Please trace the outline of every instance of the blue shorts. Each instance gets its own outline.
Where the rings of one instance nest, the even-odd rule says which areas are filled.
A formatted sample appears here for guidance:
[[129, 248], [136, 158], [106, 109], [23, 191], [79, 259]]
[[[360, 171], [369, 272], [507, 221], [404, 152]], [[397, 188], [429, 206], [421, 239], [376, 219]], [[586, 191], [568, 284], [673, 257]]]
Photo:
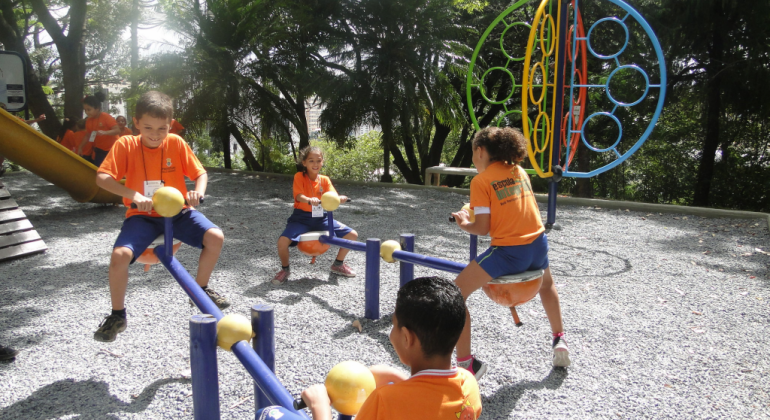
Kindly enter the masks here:
[[[165, 227], [164, 218], [139, 215], [135, 215], [125, 219], [119, 235], [113, 248], [124, 247], [131, 249], [133, 253], [132, 264], [158, 236], [164, 233]], [[201, 249], [204, 247], [202, 243], [205, 232], [212, 228], [220, 229], [201, 213], [195, 210], [186, 209], [173, 218], [173, 237], [188, 245]]]
[[[292, 242], [290, 246], [296, 246], [299, 240], [300, 235], [308, 232], [317, 231], [324, 231], [328, 232], [328, 219], [324, 211], [324, 217], [319, 217], [313, 218], [312, 213], [304, 211], [300, 209], [294, 209], [293, 214], [288, 218], [286, 227], [280, 236], [289, 238]], [[336, 237], [341, 238], [353, 231], [353, 229], [344, 224], [340, 223], [334, 219], [334, 232]]]
[[530, 244], [514, 246], [493, 246], [489, 248], [475, 259], [482, 269], [494, 279], [504, 275], [515, 274], [521, 273], [526, 271], [544, 269], [549, 267], [548, 254], [549, 249], [546, 235], [543, 233]]

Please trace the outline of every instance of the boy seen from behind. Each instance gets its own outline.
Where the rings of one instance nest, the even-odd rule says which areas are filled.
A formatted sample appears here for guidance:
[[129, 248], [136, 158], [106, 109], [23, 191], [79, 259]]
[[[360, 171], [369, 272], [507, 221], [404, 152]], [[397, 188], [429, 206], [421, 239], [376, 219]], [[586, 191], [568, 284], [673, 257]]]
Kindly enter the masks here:
[[[96, 183], [100, 187], [123, 197], [124, 204], [128, 207], [125, 220], [113, 249], [109, 270], [109, 278], [112, 312], [100, 325], [94, 336], [95, 341], [113, 342], [118, 334], [126, 329], [125, 297], [128, 280], [128, 267], [164, 230], [164, 219], [152, 209], [152, 197], [155, 191], [163, 186], [174, 187], [182, 193], [188, 204], [173, 220], [173, 237], [201, 250], [196, 281], [220, 309], [230, 306], [226, 299], [208, 287], [209, 278], [218, 260], [223, 244], [223, 232], [193, 207], [198, 205], [205, 194], [207, 185], [207, 173], [185, 141], [178, 136], [168, 133], [173, 114], [171, 99], [163, 93], [152, 91], [142, 95], [136, 105], [134, 124], [139, 130], [140, 136], [122, 136], [113, 146], [98, 170]], [[185, 182], [185, 176], [195, 181], [195, 189], [188, 192]], [[125, 185], [117, 182], [126, 177]], [[136, 204], [136, 209], [129, 208], [132, 203]]]
[[[411, 376], [388, 366], [374, 366], [370, 368], [375, 378], [376, 388], [367, 399], [356, 416], [356, 420], [397, 420], [403, 419], [440, 420], [477, 420], [481, 413], [481, 401], [477, 381], [469, 371], [452, 367], [452, 353], [465, 324], [465, 303], [459, 288], [452, 282], [436, 277], [427, 277], [413, 280], [400, 289], [398, 293], [390, 340], [401, 362], [411, 368]], [[314, 420], [331, 419], [330, 401], [324, 386], [319, 383], [305, 390], [301, 396], [312, 412]]]

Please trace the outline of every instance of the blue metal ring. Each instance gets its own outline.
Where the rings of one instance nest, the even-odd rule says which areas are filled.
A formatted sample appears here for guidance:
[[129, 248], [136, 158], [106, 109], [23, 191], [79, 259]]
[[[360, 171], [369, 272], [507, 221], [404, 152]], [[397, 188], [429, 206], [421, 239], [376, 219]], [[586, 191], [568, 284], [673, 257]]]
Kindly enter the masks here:
[[[615, 17], [607, 17], [599, 20], [593, 24], [587, 33], [586, 37], [587, 43], [587, 47], [591, 54], [598, 58], [603, 59], [612, 59], [618, 57], [626, 48], [628, 44], [629, 40], [629, 32], [627, 27], [625, 23]], [[591, 34], [593, 30], [596, 26], [605, 21], [612, 21], [617, 23], [621, 25], [625, 32], [625, 40], [624, 44], [620, 50], [613, 55], [606, 56], [596, 53], [592, 47], [591, 42]]]
[[[606, 112], [596, 112], [585, 119], [582, 127], [580, 131], [582, 142], [591, 150], [597, 152], [604, 152], [612, 150], [615, 150], [622, 138], [622, 131], [623, 133], [622, 125], [618, 118], [611, 114]], [[586, 139], [584, 130], [587, 125], [589, 121], [597, 115], [607, 116], [614, 120], [617, 125], [619, 129], [618, 137], [614, 144], [607, 148], [603, 149], [599, 149], [591, 145]]]
[[[636, 65], [623, 65], [613, 70], [607, 79], [606, 84], [606, 93], [611, 102], [618, 106], [622, 106], [627, 107], [636, 105], [646, 98], [647, 94], [649, 90], [650, 84], [649, 78], [645, 70]], [[645, 80], [645, 89], [643, 95], [636, 101], [632, 103], [627, 103], [616, 101], [610, 92], [610, 83], [612, 78], [616, 73], [625, 68], [633, 69], [637, 71], [643, 75]]]

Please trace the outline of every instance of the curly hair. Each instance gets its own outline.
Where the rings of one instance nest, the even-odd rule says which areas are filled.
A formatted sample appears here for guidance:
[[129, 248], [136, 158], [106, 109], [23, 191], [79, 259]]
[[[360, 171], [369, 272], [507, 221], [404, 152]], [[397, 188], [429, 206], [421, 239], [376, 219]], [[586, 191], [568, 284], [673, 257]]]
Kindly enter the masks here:
[[479, 147], [484, 147], [490, 156], [490, 162], [507, 162], [513, 164], [519, 164], [527, 155], [527, 141], [521, 131], [508, 127], [503, 128], [493, 127], [486, 127], [478, 132], [474, 135], [472, 146], [474, 150]]
[[302, 172], [307, 173], [307, 169], [303, 163], [307, 158], [310, 153], [318, 153], [323, 160], [324, 154], [320, 147], [314, 146], [306, 146], [305, 148], [301, 149], [298, 155], [296, 163], [298, 172]]

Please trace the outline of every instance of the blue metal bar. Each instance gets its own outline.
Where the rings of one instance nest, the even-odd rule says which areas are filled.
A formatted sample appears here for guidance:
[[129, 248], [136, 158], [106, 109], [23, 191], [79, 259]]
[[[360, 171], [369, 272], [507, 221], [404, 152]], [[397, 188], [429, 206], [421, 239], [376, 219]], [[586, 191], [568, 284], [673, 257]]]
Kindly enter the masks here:
[[164, 234], [164, 243], [166, 251], [166, 256], [169, 257], [173, 256], [173, 218], [164, 218], [164, 223], [165, 227]]
[[470, 238], [470, 244], [469, 261], [472, 261], [477, 257], [478, 253], [478, 236], [471, 233]]
[[366, 262], [365, 285], [365, 318], [375, 320], [380, 318], [379, 302], [380, 284], [380, 239], [370, 238], [366, 242]]
[[362, 243], [363, 242], [351, 241], [346, 239], [338, 238], [334, 236], [321, 235], [319, 238], [319, 242], [326, 244], [332, 245], [356, 251], [365, 252], [366, 250], [366, 244]]
[[246, 369], [255, 381], [255, 383], [271, 403], [271, 405], [279, 405], [292, 412], [308, 418], [306, 414], [296, 411], [293, 407], [294, 399], [284, 387], [273, 373], [262, 360], [257, 355], [255, 351], [250, 347], [246, 341], [240, 341], [232, 346], [231, 350]]
[[[406, 284], [414, 279], [414, 265], [403, 261], [400, 265], [400, 287], [402, 287]], [[414, 252], [415, 242], [415, 234], [400, 234], [400, 243], [402, 250], [409, 252]]]
[[402, 262], [406, 262], [418, 265], [454, 273], [460, 273], [465, 268], [467, 264], [431, 257], [411, 252], [395, 250], [393, 254], [394, 259]]
[[353, 416], [340, 414], [338, 417], [338, 420], [352, 420], [353, 418]]
[[301, 416], [280, 406], [270, 406], [261, 409], [256, 412], [256, 420], [270, 420], [274, 419], [287, 420], [305, 420], [308, 418], [305, 416]]
[[328, 210], [327, 215], [327, 219], [329, 232], [329, 236], [333, 238], [337, 237], [336, 236], [334, 232], [334, 223], [333, 212]]
[[190, 298], [202, 313], [212, 315], [218, 320], [222, 318], [223, 314], [214, 303], [175, 257], [167, 255], [165, 251], [165, 245], [155, 247], [154, 252], [160, 261], [164, 266], [177, 281]]
[[[272, 306], [267, 304], [256, 304], [251, 309], [251, 318], [252, 328], [255, 334], [252, 344], [256, 353], [273, 373], [275, 372], [275, 350], [274, 327], [274, 310]], [[269, 400], [255, 383], [255, 402], [257, 410], [271, 405]]]
[[194, 415], [194, 420], [220, 420], [219, 390], [217, 358], [216, 350], [217, 344], [217, 320], [211, 315], [198, 314], [191, 317], [189, 325], [190, 329], [190, 357]]

